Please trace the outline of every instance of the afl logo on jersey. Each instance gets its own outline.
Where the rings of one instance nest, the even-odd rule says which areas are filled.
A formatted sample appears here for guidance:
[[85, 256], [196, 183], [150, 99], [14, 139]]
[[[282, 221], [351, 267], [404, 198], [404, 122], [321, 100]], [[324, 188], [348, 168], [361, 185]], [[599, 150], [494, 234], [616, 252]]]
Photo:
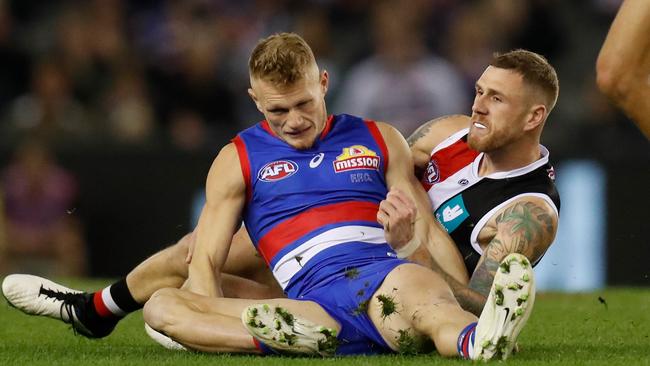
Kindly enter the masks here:
[[428, 184], [433, 184], [437, 183], [440, 179], [439, 169], [437, 165], [434, 160], [430, 160], [428, 164], [426, 169], [425, 178]]
[[265, 182], [272, 182], [281, 180], [286, 178], [294, 174], [298, 171], [298, 165], [294, 162], [290, 160], [280, 160], [278, 161], [270, 162], [260, 169], [258, 173], [258, 179]]
[[336, 157], [336, 159], [333, 163], [334, 169], [336, 173], [353, 170], [379, 170], [380, 162], [380, 157], [373, 151], [362, 145], [355, 145], [343, 149], [342, 154]]

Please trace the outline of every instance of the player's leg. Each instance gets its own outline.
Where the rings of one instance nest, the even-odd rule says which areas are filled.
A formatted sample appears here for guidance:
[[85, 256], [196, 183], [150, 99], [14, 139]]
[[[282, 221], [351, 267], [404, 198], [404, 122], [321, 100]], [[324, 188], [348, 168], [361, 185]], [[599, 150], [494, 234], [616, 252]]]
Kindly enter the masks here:
[[397, 351], [405, 344], [410, 344], [404, 336], [425, 335], [433, 341], [439, 353], [448, 357], [458, 355], [463, 357], [476, 359], [507, 358], [515, 345], [516, 339], [526, 322], [532, 310], [535, 292], [532, 268], [528, 260], [522, 255], [514, 253], [504, 258], [497, 273], [485, 307], [477, 324], [475, 315], [463, 310], [456, 301], [450, 289], [441, 277], [428, 269], [411, 264], [399, 266], [388, 275], [382, 285], [373, 296], [368, 308], [368, 314], [386, 342]]
[[164, 287], [181, 287], [187, 275], [187, 266], [185, 258], [192, 235], [188, 234], [175, 244], [157, 253], [144, 261], [131, 271], [127, 277], [93, 293], [88, 293], [68, 288], [47, 279], [32, 275], [16, 274], [8, 276], [3, 280], [2, 289], [4, 295], [11, 305], [28, 314], [46, 316], [70, 323], [80, 334], [94, 338], [103, 337], [111, 333], [118, 321], [127, 314], [140, 308], [155, 290]]
[[[144, 318], [146, 323], [157, 331], [165, 334], [186, 347], [197, 350], [209, 352], [226, 352], [257, 353], [261, 352], [252, 337], [242, 323], [242, 313], [251, 309], [262, 309], [263, 305], [254, 306], [259, 300], [223, 298], [210, 298], [182, 290], [169, 288], [157, 291], [146, 304], [144, 308]], [[338, 330], [338, 324], [316, 303], [309, 301], [299, 301], [284, 299], [265, 300], [266, 306], [270, 309], [286, 309], [286, 314], [290, 313], [304, 319]], [[273, 328], [268, 331], [277, 330]]]
[[233, 237], [229, 253], [224, 267], [221, 272], [228, 274], [222, 277], [222, 289], [225, 297], [232, 298], [267, 299], [284, 297], [283, 289], [279, 286], [272, 273], [255, 248], [246, 230], [242, 227]]
[[[187, 278], [187, 264], [185, 259], [195, 236], [190, 232], [175, 244], [155, 254], [134, 268], [128, 275], [107, 287], [93, 293], [86, 293], [66, 287], [40, 277], [20, 274], [7, 276], [3, 281], [2, 290], [9, 303], [28, 314], [48, 316], [71, 324], [80, 334], [90, 337], [103, 337], [109, 334], [120, 319], [128, 314], [141, 308], [157, 289], [171, 287], [180, 288]], [[223, 288], [225, 295], [234, 297], [263, 298], [279, 297], [283, 294], [276, 285], [262, 284], [234, 275], [224, 275]], [[236, 256], [235, 260], [238, 264], [230, 269], [241, 271], [256, 278], [265, 278], [269, 282], [269, 275], [260, 273], [264, 271], [269, 272], [264, 265], [260, 266], [258, 257], [248, 255], [247, 247], [252, 247], [245, 230], [241, 230], [233, 238], [233, 252]], [[257, 268], [258, 274], [249, 268]]]
[[[246, 230], [242, 227], [233, 237], [229, 254], [223, 272], [227, 274], [223, 276], [222, 287], [225, 297], [240, 298], [270, 298], [282, 296], [282, 291], [277, 284], [262, 259], [258, 257]], [[127, 286], [134, 300], [140, 304], [144, 304], [156, 290], [163, 288], [180, 288], [185, 282], [188, 273], [187, 252], [193, 247], [195, 236], [193, 232], [186, 235], [174, 245], [152, 256], [133, 269], [126, 277]]]
[[421, 345], [426, 348], [427, 338], [434, 343], [437, 350], [441, 355], [449, 357], [458, 355], [456, 344], [459, 335], [468, 325], [477, 321], [476, 316], [463, 310], [456, 301], [450, 288], [439, 275], [424, 267], [414, 264], [405, 264], [397, 267], [387, 276], [381, 286], [372, 297], [368, 307], [368, 315], [373, 322], [388, 345], [396, 351], [404, 351], [403, 347], [407, 345]]

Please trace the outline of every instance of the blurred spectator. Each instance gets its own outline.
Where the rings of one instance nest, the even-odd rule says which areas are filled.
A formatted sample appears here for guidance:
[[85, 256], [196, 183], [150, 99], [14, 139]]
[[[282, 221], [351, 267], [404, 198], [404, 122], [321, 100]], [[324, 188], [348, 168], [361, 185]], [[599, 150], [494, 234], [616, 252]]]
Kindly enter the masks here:
[[85, 2], [72, 4], [65, 8], [57, 18], [56, 25], [56, 37], [52, 52], [61, 60], [61, 64], [65, 72], [69, 77], [73, 95], [82, 102], [93, 107], [97, 106], [100, 98], [110, 86], [113, 81], [116, 72], [131, 62], [128, 42], [126, 36], [126, 26], [124, 18], [122, 2], [114, 0]]
[[28, 56], [19, 46], [15, 38], [15, 33], [14, 20], [9, 11], [6, 1], [0, 0], [0, 114], [13, 99], [26, 91], [29, 78], [30, 61]]
[[295, 32], [301, 35], [311, 47], [320, 68], [326, 70], [330, 73], [328, 92], [328, 102], [337, 92], [341, 79], [341, 75], [339, 67], [340, 63], [335, 52], [335, 47], [330, 30], [330, 26], [327, 18], [327, 14], [324, 8], [316, 7], [307, 9], [296, 17]]
[[[189, 2], [168, 2], [162, 10], [162, 14], [151, 13], [147, 18], [158, 31], [150, 35], [158, 40], [149, 51], [154, 62], [149, 64], [148, 75], [153, 87], [153, 96], [160, 119], [165, 125], [169, 139], [174, 147], [184, 150], [200, 150], [210, 146], [215, 134], [226, 134], [229, 138], [239, 127], [235, 112], [235, 97], [225, 83], [228, 75], [224, 68], [223, 59], [227, 53], [223, 39], [222, 23], [211, 3], [203, 1], [191, 1]], [[192, 128], [200, 130], [201, 138], [187, 138], [179, 137], [179, 130], [186, 126], [188, 115], [192, 115]], [[142, 39], [147, 42], [153, 39]]]
[[465, 88], [466, 96], [473, 96], [475, 91], [474, 87], [476, 82], [485, 68], [485, 65], [491, 58], [492, 53], [497, 50], [492, 31], [486, 31], [487, 28], [491, 28], [493, 22], [491, 18], [485, 15], [482, 2], [475, 2], [463, 5], [457, 9], [456, 14], [443, 41], [443, 48], [449, 56], [452, 63], [458, 68], [462, 75]]
[[7, 258], [8, 248], [6, 227], [5, 210], [4, 198], [4, 194], [1, 184], [0, 187], [0, 274], [6, 272], [7, 266]]
[[138, 69], [127, 69], [117, 75], [112, 86], [104, 98], [102, 108], [106, 119], [108, 133], [115, 143], [126, 145], [146, 145], [152, 142], [155, 132], [154, 112], [148, 96], [143, 78], [135, 71]]
[[92, 137], [92, 133], [95, 126], [89, 121], [84, 106], [72, 96], [68, 77], [60, 66], [52, 60], [44, 60], [35, 66], [32, 75], [31, 88], [29, 92], [15, 99], [12, 104], [2, 138], [9, 142], [18, 140], [25, 136], [37, 134], [54, 143], [71, 142], [78, 144]]
[[353, 68], [345, 78], [335, 106], [335, 113], [345, 112], [391, 123], [407, 136], [425, 121], [441, 115], [468, 112], [470, 103], [465, 96], [461, 77], [454, 67], [445, 60], [432, 54], [427, 50], [421, 30], [424, 21], [418, 8], [414, 7], [406, 7], [394, 0], [386, 0], [377, 4], [373, 12], [373, 38], [375, 54]]
[[1, 187], [4, 194], [4, 222], [6, 229], [6, 244], [0, 258], [0, 272], [25, 272], [52, 275], [81, 275], [85, 273], [85, 246], [80, 225], [72, 214], [77, 191], [75, 179], [61, 167], [57, 165], [47, 147], [37, 140], [30, 140], [19, 147], [12, 162], [2, 173]]

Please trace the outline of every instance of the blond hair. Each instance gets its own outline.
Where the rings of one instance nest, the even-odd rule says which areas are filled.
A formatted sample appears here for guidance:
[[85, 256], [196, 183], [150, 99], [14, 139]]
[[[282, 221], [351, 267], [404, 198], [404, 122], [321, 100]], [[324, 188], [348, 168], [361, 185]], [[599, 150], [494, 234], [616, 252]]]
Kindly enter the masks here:
[[268, 81], [276, 85], [283, 86], [291, 85], [304, 78], [311, 68], [316, 65], [315, 58], [311, 49], [304, 39], [295, 33], [279, 33], [270, 36], [259, 41], [257, 45], [252, 52], [249, 62], [249, 73], [252, 78]]
[[522, 75], [524, 82], [536, 89], [541, 91], [546, 101], [546, 105], [550, 113], [556, 103], [559, 92], [559, 81], [555, 70], [545, 57], [537, 53], [521, 49], [519, 49], [503, 53], [494, 53], [492, 62], [489, 65], [499, 68], [512, 70]]

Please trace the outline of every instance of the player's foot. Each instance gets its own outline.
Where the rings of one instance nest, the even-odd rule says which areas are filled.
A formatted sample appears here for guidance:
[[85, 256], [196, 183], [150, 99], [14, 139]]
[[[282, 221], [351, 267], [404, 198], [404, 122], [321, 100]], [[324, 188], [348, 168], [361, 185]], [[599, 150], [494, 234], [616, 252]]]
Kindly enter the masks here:
[[510, 355], [516, 344], [516, 340], [532, 311], [535, 295], [533, 271], [529, 260], [521, 254], [513, 253], [505, 257], [498, 268], [489, 296], [479, 319], [476, 329], [474, 347], [472, 358], [476, 360], [505, 359]]
[[157, 331], [149, 326], [146, 322], [144, 325], [146, 333], [155, 341], [161, 345], [165, 348], [172, 350], [187, 351], [187, 348], [181, 344], [175, 341], [169, 337], [162, 333]]
[[13, 274], [6, 277], [2, 283], [2, 291], [9, 304], [27, 314], [45, 316], [59, 320], [71, 325], [76, 332], [90, 338], [99, 338], [104, 337], [111, 333], [117, 323], [117, 320], [101, 319], [92, 316], [88, 310], [92, 305], [92, 294], [68, 288], [41, 277], [24, 274]]
[[295, 316], [284, 308], [263, 304], [258, 304], [247, 307], [242, 314], [242, 322], [252, 336], [269, 347], [277, 351], [294, 354], [330, 356], [334, 355], [338, 345], [337, 334], [336, 330], [317, 325]]

